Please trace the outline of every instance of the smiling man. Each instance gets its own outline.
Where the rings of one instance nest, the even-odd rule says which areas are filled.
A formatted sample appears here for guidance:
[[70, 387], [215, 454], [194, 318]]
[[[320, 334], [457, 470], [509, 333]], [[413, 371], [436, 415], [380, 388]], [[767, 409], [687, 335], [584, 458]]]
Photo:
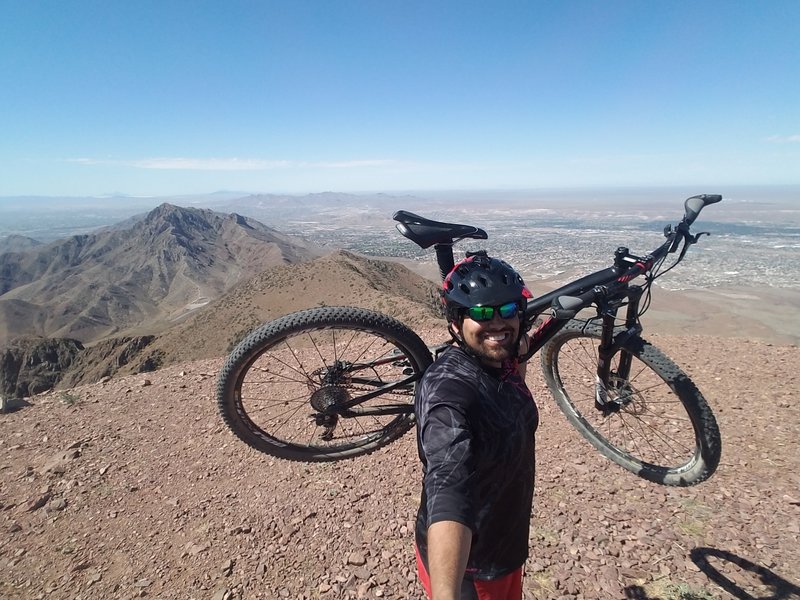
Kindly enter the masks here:
[[528, 530], [532, 507], [535, 466], [534, 434], [538, 423], [538, 412], [524, 380], [524, 366], [517, 357], [527, 349], [528, 339], [521, 325], [526, 300], [531, 296], [519, 274], [505, 262], [478, 252], [457, 264], [444, 281], [443, 295], [450, 331], [455, 341], [426, 372], [417, 390], [415, 402], [419, 454], [423, 465], [423, 486], [415, 533], [417, 561], [420, 579], [431, 600], [518, 600], [522, 598], [522, 569], [528, 554]]

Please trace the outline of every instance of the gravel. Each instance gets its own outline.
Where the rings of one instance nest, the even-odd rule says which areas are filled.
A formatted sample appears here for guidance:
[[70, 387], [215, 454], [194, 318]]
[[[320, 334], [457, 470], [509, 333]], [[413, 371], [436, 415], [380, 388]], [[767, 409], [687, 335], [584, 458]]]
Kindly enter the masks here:
[[[413, 525], [419, 493], [420, 472], [413, 433], [369, 456], [337, 463], [308, 464], [283, 461], [252, 451], [227, 431], [215, 411], [214, 389], [221, 360], [209, 360], [76, 388], [65, 403], [62, 391], [35, 396], [0, 419], [0, 598], [175, 598], [215, 599], [422, 598], [413, 557]], [[692, 488], [666, 488], [643, 481], [602, 458], [571, 428], [550, 399], [534, 366], [528, 378], [541, 410], [535, 508], [530, 530], [531, 549], [524, 584], [526, 598], [800, 598], [800, 452], [800, 408], [796, 402], [800, 356], [797, 347], [720, 338], [664, 336], [650, 339], [690, 373], [714, 409], [723, 435], [723, 460], [712, 479]]]

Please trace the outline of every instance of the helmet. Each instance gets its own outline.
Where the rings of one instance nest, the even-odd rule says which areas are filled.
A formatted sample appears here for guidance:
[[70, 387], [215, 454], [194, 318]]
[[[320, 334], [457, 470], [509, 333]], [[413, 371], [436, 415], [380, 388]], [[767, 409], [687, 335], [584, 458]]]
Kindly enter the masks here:
[[498, 306], [511, 302], [520, 302], [532, 296], [520, 275], [505, 261], [487, 256], [486, 252], [474, 253], [456, 264], [444, 280], [442, 293], [447, 319], [451, 321], [457, 320], [463, 309], [475, 306]]

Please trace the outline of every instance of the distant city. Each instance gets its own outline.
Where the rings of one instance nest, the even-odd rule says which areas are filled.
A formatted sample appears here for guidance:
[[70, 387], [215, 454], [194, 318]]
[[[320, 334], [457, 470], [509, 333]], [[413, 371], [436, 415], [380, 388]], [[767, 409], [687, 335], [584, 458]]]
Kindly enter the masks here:
[[[569, 217], [513, 215], [503, 211], [487, 211], [463, 216], [470, 218], [455, 221], [478, 225], [487, 231], [489, 239], [483, 242], [466, 241], [456, 245], [456, 256], [461, 258], [466, 250], [486, 249], [490, 254], [504, 258], [522, 272], [528, 283], [546, 279], [556, 283], [564, 283], [577, 276], [611, 266], [615, 248], [626, 245], [633, 254], [645, 254], [664, 242], [663, 228], [669, 221], [633, 219], [626, 214], [608, 215], [602, 220], [591, 214], [576, 214]], [[775, 224], [749, 225], [701, 220], [695, 230], [711, 232], [691, 248], [682, 264], [658, 281], [661, 286], [674, 290], [713, 287], [748, 287], [763, 285], [779, 288], [800, 288], [800, 227]], [[397, 233], [389, 233], [384, 229], [363, 227], [353, 228], [318, 229], [306, 221], [301, 227], [292, 228], [290, 224], [283, 230], [287, 233], [303, 234], [312, 239], [376, 256], [397, 256], [435, 265], [434, 252], [420, 249]]]
[[401, 257], [424, 264], [434, 264], [433, 250], [423, 251], [396, 232], [391, 216], [395, 210], [405, 209], [433, 219], [474, 225], [488, 231], [489, 240], [464, 242], [456, 246], [457, 257], [466, 251], [484, 248], [491, 254], [504, 257], [521, 271], [530, 285], [543, 280], [559, 283], [610, 265], [617, 246], [628, 246], [633, 253], [643, 254], [661, 244], [663, 226], [680, 220], [684, 197], [698, 192], [723, 193], [727, 200], [706, 209], [693, 227], [695, 232], [708, 231], [712, 236], [704, 236], [681, 265], [658, 281], [667, 289], [768, 286], [778, 288], [800, 288], [800, 186], [774, 188], [723, 190], [636, 190], [503, 192], [388, 195], [315, 194], [306, 196], [250, 195], [233, 193], [165, 198], [51, 199], [0, 198], [0, 239], [11, 234], [24, 235], [44, 242], [97, 229], [148, 211], [163, 202], [247, 215], [286, 234], [301, 236], [318, 244], [352, 250], [369, 255]]

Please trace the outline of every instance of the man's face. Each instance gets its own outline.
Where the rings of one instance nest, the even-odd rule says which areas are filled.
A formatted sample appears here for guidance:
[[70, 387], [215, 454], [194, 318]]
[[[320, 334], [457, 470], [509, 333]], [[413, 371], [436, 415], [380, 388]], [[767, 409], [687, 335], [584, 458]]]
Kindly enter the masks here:
[[456, 324], [457, 329], [466, 344], [489, 366], [500, 367], [502, 361], [513, 356], [519, 332], [520, 324], [519, 317], [516, 315], [508, 319], [502, 319], [496, 310], [494, 316], [490, 321], [475, 321], [466, 316], [462, 320], [460, 326]]

